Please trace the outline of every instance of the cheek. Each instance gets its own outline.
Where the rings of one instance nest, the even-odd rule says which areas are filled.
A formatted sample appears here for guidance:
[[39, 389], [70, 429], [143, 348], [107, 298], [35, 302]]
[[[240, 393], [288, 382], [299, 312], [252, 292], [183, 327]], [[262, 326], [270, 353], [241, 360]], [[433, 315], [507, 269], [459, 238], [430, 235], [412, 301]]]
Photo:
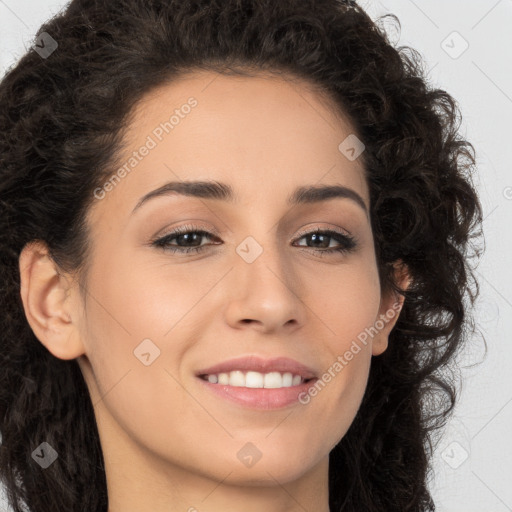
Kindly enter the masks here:
[[372, 356], [370, 330], [378, 317], [380, 302], [380, 287], [375, 260], [369, 257], [351, 265], [341, 266], [328, 274], [311, 281], [309, 287], [313, 308], [322, 324], [323, 342], [318, 348], [322, 352], [325, 365], [322, 375], [309, 396], [311, 408], [323, 416], [328, 439], [340, 439], [349, 428], [357, 412], [366, 388]]
[[139, 264], [133, 258], [123, 266], [116, 269], [116, 277], [106, 287], [109, 294], [109, 301], [113, 303], [113, 307], [119, 309], [125, 325], [129, 331], [141, 337], [154, 337], [161, 339], [171, 338], [175, 327], [179, 328], [191, 318], [201, 316], [206, 308], [204, 300], [219, 279], [229, 268], [225, 265], [211, 265], [205, 270], [193, 265], [167, 263], [162, 257]]
[[165, 339], [172, 337], [174, 327], [181, 322], [207, 292], [211, 285], [208, 280], [188, 277], [184, 266], [177, 266], [172, 272], [160, 261], [152, 265], [139, 265], [135, 258], [126, 259], [112, 257], [113, 264], [97, 265], [90, 287], [94, 295], [94, 299], [89, 298], [88, 317], [88, 324], [98, 336], [108, 338], [114, 348], [117, 340], [123, 350], [127, 348], [135, 348], [136, 344], [146, 338], [154, 339], [155, 343], [159, 344]]
[[356, 259], [350, 264], [342, 264], [328, 269], [315, 275], [309, 274], [305, 275], [304, 288], [307, 292], [304, 298], [304, 303], [316, 314], [310, 318], [314, 321], [320, 321], [323, 325], [323, 331], [327, 334], [331, 333], [330, 339], [334, 341], [336, 350], [343, 350], [346, 343], [355, 338], [366, 328], [373, 325], [378, 313], [380, 304], [380, 287], [376, 265], [372, 257]]
[[[168, 396], [181, 397], [183, 391], [170, 375], [179, 379], [180, 365], [191, 346], [204, 333], [200, 332], [206, 322], [208, 301], [203, 300], [225, 270], [209, 273], [209, 277], [195, 271], [188, 270], [186, 265], [166, 265], [161, 258], [150, 263], [137, 261], [135, 257], [122, 259], [120, 254], [112, 252], [110, 258], [104, 259], [92, 269], [88, 290], [86, 323], [81, 331], [87, 347], [87, 355], [93, 368], [95, 383], [101, 396], [122, 382], [123, 389], [130, 390], [128, 394], [120, 393], [114, 405], [129, 409], [128, 402], [146, 404], [149, 412], [161, 410], [159, 403], [165, 392]], [[174, 399], [174, 412], [182, 407], [178, 399]], [[161, 393], [153, 393], [157, 388]]]
[[[124, 265], [121, 260], [112, 257], [113, 264], [96, 265], [97, 271], [92, 271], [91, 281], [88, 286], [87, 311], [83, 333], [92, 370], [87, 377], [99, 420], [105, 424], [105, 428], [119, 435], [126, 433], [141, 444], [152, 445], [158, 451], [168, 441], [169, 431], [186, 436], [185, 427], [193, 423], [190, 408], [197, 415], [199, 407], [194, 408], [188, 396], [178, 382], [179, 378], [177, 369], [189, 342], [189, 337], [175, 334], [182, 329], [187, 312], [198, 299], [191, 292], [189, 301], [179, 293], [187, 288], [183, 284], [174, 285], [165, 283], [155, 268], [148, 272], [134, 264]], [[179, 451], [179, 447], [169, 443], [171, 451]]]

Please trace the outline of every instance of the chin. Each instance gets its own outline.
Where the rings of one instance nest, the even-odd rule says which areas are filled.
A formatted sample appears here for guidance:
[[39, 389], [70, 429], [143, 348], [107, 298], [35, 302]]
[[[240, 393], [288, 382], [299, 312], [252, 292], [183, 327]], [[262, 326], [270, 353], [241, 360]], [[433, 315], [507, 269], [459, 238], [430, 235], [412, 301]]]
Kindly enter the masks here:
[[263, 456], [251, 466], [246, 466], [242, 463], [233, 465], [232, 460], [227, 461], [224, 466], [225, 472], [217, 476], [221, 479], [225, 478], [226, 474], [231, 472], [225, 482], [235, 485], [254, 487], [271, 486], [279, 484], [284, 484], [298, 480], [305, 474], [315, 468], [323, 459], [306, 459], [303, 457], [297, 457], [297, 449], [294, 453], [283, 453], [279, 457], [273, 456]]

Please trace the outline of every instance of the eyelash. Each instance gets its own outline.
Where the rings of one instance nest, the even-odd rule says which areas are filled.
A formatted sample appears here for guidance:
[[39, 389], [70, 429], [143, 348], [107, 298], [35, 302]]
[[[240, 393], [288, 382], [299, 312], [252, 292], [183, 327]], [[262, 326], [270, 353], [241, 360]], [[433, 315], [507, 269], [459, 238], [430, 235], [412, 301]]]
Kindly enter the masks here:
[[[208, 244], [195, 247], [180, 248], [179, 246], [173, 246], [168, 243], [179, 235], [196, 233], [202, 237], [205, 236], [211, 239], [217, 237], [211, 233], [192, 226], [183, 226], [176, 229], [170, 233], [162, 237], [151, 242], [151, 245], [173, 253], [182, 253], [201, 252]], [[343, 245], [339, 247], [324, 249], [309, 248], [323, 257], [325, 253], [331, 254], [338, 253], [352, 253], [357, 246], [356, 238], [333, 230], [316, 228], [315, 230], [306, 232], [300, 234], [297, 240], [312, 235], [325, 235], [332, 238]], [[307, 249], [308, 247], [300, 246]]]

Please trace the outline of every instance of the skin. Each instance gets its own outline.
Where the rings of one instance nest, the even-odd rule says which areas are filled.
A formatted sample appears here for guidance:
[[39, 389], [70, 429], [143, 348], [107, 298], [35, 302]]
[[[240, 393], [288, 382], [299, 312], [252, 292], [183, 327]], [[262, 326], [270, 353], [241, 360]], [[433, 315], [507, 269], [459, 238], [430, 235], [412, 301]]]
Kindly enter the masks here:
[[[138, 104], [127, 135], [122, 162], [143, 145], [154, 129], [192, 96], [199, 102], [122, 180], [89, 210], [88, 220], [91, 231], [91, 263], [84, 290], [52, 262], [43, 243], [27, 244], [20, 257], [21, 293], [26, 316], [36, 336], [56, 358], [77, 359], [92, 397], [105, 460], [110, 512], [152, 511], [239, 511], [242, 504], [246, 512], [314, 510], [328, 512], [328, 455], [353, 422], [366, 387], [371, 360], [385, 351], [398, 314], [379, 331], [308, 404], [295, 403], [277, 410], [260, 411], [236, 405], [209, 392], [194, 375], [197, 370], [240, 355], [257, 355], [264, 358], [286, 356], [312, 367], [320, 377], [367, 327], [371, 326], [400, 299], [381, 292], [369, 215], [354, 201], [345, 197], [291, 207], [285, 200], [298, 185], [345, 185], [359, 194], [369, 210], [369, 192], [360, 158], [350, 161], [337, 148], [355, 130], [308, 85], [272, 76], [228, 77], [209, 72], [198, 72], [152, 91]], [[131, 214], [141, 197], [170, 180], [216, 180], [231, 185], [239, 199], [234, 203], [173, 194], [152, 199]], [[187, 223], [217, 234], [218, 238], [202, 237], [200, 244], [209, 246], [199, 253], [174, 254], [149, 243]], [[324, 246], [299, 233], [318, 228], [340, 230], [357, 238], [357, 248], [345, 253], [319, 254]], [[264, 250], [250, 265], [234, 250], [248, 235], [254, 238]], [[133, 355], [137, 345], [149, 337], [161, 353], [148, 367]], [[246, 467], [236, 455], [250, 441], [263, 455], [252, 467]], [[330, 248], [341, 245], [334, 238], [326, 238]], [[405, 288], [408, 282], [404, 273], [398, 282]]]

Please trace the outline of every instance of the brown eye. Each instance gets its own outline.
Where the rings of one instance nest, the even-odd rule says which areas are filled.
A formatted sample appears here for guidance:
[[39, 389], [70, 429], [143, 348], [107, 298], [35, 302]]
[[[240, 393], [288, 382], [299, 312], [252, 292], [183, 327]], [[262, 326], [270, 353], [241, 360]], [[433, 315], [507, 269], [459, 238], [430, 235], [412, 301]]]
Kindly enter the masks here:
[[[206, 247], [213, 244], [201, 244], [202, 239], [206, 238], [219, 240], [218, 237], [207, 231], [189, 226], [183, 226], [176, 229], [170, 233], [152, 242], [153, 246], [175, 253], [181, 253], [200, 252]], [[317, 229], [313, 231], [301, 234], [299, 239], [307, 239], [314, 245], [299, 245], [299, 247], [306, 247], [318, 253], [343, 253], [353, 251], [358, 244], [353, 237], [337, 231]], [[329, 247], [332, 240], [336, 241], [338, 247]]]
[[[354, 238], [348, 235], [332, 230], [325, 230], [319, 229], [307, 233], [303, 233], [299, 239], [307, 238], [317, 246], [310, 247], [314, 250], [320, 253], [331, 253], [336, 252], [341, 253], [353, 251], [357, 245], [357, 244]], [[338, 247], [329, 247], [330, 243], [333, 239], [339, 244]]]
[[[179, 228], [168, 234], [154, 241], [152, 245], [163, 249], [167, 251], [185, 253], [202, 251], [201, 250], [206, 246], [201, 244], [202, 239], [206, 237], [211, 239], [216, 238], [214, 235], [204, 230], [196, 229], [192, 227], [185, 226]], [[170, 243], [174, 240], [176, 240], [176, 244]]]

